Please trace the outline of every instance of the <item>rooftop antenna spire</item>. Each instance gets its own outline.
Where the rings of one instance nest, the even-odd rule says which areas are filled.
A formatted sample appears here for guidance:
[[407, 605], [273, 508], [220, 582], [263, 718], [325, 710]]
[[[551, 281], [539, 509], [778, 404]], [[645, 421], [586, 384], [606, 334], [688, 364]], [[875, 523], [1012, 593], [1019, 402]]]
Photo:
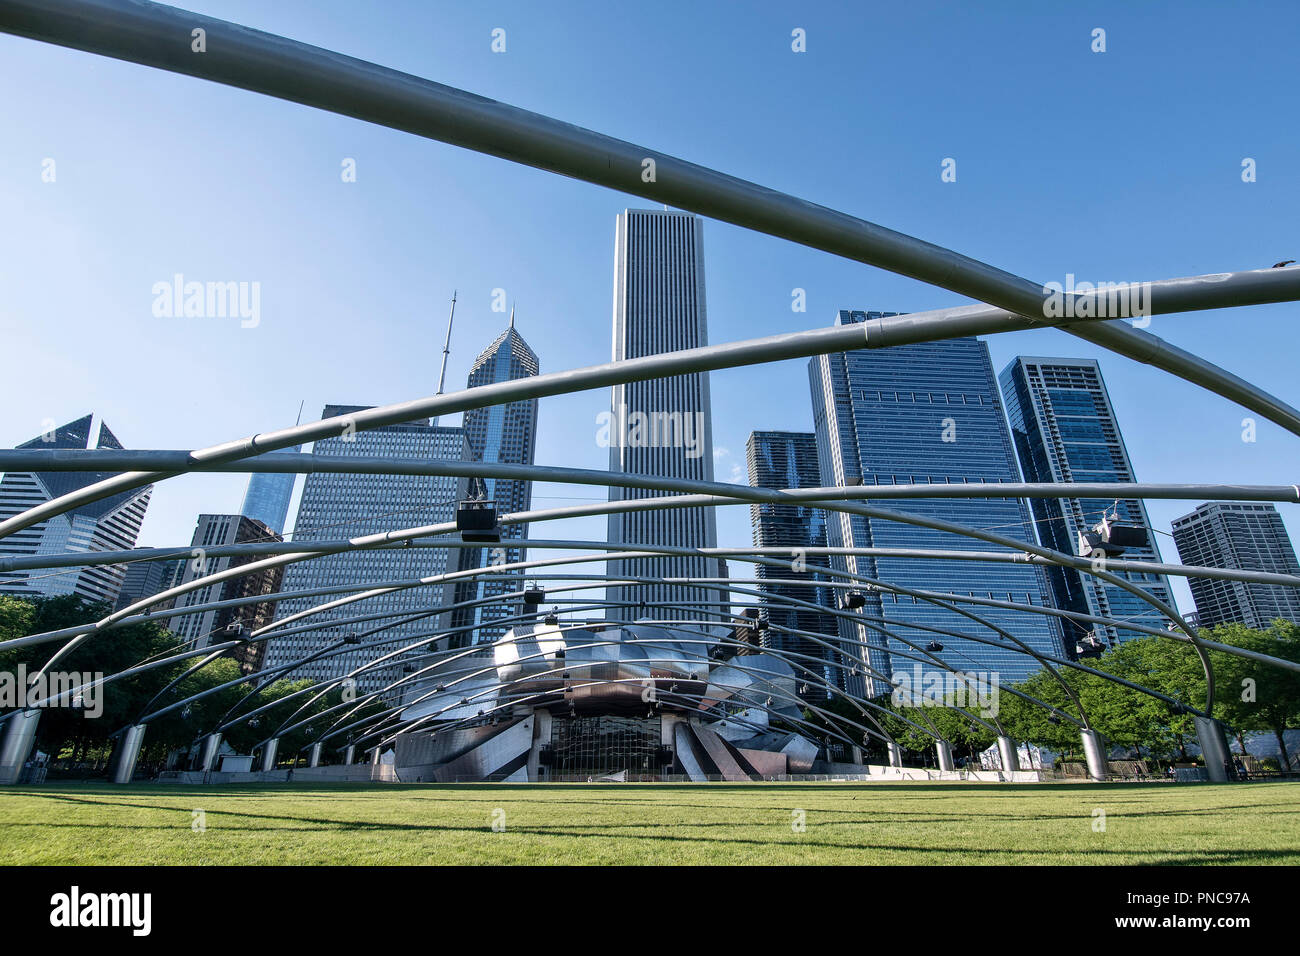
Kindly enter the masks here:
[[509, 324], [510, 328], [514, 328], [515, 320], [515, 306], [513, 302], [511, 308], [510, 320]]
[[[438, 388], [436, 394], [441, 396], [444, 392], [445, 378], [449, 353], [450, 341], [454, 319], [454, 314], [457, 297], [456, 290], [453, 290], [446, 336], [444, 344]], [[438, 426], [440, 416], [434, 416], [433, 425]]]

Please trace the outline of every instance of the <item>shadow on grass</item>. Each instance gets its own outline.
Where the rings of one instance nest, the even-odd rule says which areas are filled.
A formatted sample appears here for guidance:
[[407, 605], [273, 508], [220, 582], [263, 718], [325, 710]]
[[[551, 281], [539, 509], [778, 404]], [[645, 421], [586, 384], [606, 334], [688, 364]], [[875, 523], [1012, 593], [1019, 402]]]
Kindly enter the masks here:
[[[576, 829], [571, 823], [545, 824], [512, 824], [509, 833], [548, 837], [644, 839], [693, 842], [712, 845], [811, 847], [852, 852], [894, 852], [914, 854], [958, 853], [977, 858], [1004, 856], [1028, 858], [1060, 856], [1064, 852], [1118, 859], [1153, 856], [1159, 850], [1071, 848], [1066, 849], [951, 847], [933, 844], [825, 842], [779, 832], [777, 821], [756, 820], [586, 822]], [[460, 836], [478, 831], [480, 827], [429, 822], [409, 822], [330, 818], [305, 814], [253, 812], [249, 809], [208, 807], [209, 817], [282, 824], [250, 827], [249, 833], [369, 832], [455, 834]], [[874, 819], [840, 819], [811, 825], [845, 828], [900, 826], [929, 829], [981, 821], [1001, 821], [1027, 825], [1082, 820], [1081, 814], [924, 814], [893, 811], [890, 815]], [[1300, 861], [1300, 840], [1297, 847], [1286, 849], [1253, 849], [1197, 850], [1202, 862]], [[191, 809], [190, 805], [176, 807], [44, 792], [39, 796], [78, 806], [184, 813]], [[1166, 809], [1117, 814], [1113, 818], [1165, 817], [1194, 818], [1233, 809], [1261, 810], [1280, 806], [1287, 813], [1300, 812], [1299, 806], [1280, 804], [1174, 810]], [[4, 824], [3, 829], [81, 829], [103, 826], [99, 821], [56, 823], [42, 822]], [[736, 835], [719, 837], [693, 836], [690, 832], [751, 829], [770, 826], [776, 830], [770, 838], [755, 838]], [[722, 806], [658, 803], [645, 805], [661, 810], [703, 809], [713, 811], [738, 808]], [[174, 826], [116, 823], [113, 828], [127, 831], [176, 832]], [[773, 812], [781, 813], [780, 830], [784, 828], [789, 807], [746, 807], [754, 813]], [[862, 812], [847, 810], [812, 810], [817, 815], [852, 813], [861, 817]], [[1172, 852], [1167, 862], [1190, 862], [1192, 858]], [[1198, 833], [1171, 834], [1165, 839], [1196, 838]], [[588, 801], [564, 801], [550, 806], [587, 805]]]
[[[584, 824], [583, 828], [511, 825], [503, 834], [490, 833], [485, 825], [481, 832], [487, 839], [502, 840], [516, 837], [565, 838], [584, 840], [652, 841], [666, 845], [691, 845], [719, 849], [732, 846], [782, 850], [836, 851], [851, 855], [893, 853], [921, 858], [956, 857], [982, 863], [1000, 859], [1031, 863], [1038, 859], [1068, 856], [1102, 863], [1131, 864], [1136, 860], [1152, 865], [1295, 863], [1300, 857], [1300, 850], [1271, 849], [1198, 849], [1180, 853], [1177, 849], [1101, 848], [986, 848], [958, 845], [887, 843], [844, 843], [783, 834], [784, 839], [761, 839], [752, 837], [695, 835], [679, 833], [625, 833], [613, 831], [645, 829], [671, 829], [675, 831], [737, 826], [725, 823], [687, 823], [679, 824]], [[475, 829], [443, 825], [386, 824], [349, 822], [339, 825], [353, 832], [433, 832], [464, 837]], [[251, 832], [255, 835], [283, 832], [300, 836], [305, 831], [299, 827], [264, 827]], [[121, 828], [142, 831], [165, 831], [173, 828], [142, 826]], [[54, 828], [79, 828], [89, 825], [66, 824], [42, 824]]]

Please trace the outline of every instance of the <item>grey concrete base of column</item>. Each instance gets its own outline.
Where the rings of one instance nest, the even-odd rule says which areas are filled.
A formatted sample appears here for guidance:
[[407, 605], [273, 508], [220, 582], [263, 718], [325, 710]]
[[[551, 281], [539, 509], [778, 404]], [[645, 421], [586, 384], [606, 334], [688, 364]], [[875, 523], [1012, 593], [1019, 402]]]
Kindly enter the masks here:
[[7, 785], [17, 783], [34, 746], [36, 731], [41, 713], [40, 709], [28, 709], [14, 715], [4, 722], [3, 737], [0, 741], [0, 785]]
[[1204, 758], [1208, 779], [1213, 782], [1226, 782], [1229, 778], [1226, 766], [1230, 758], [1222, 723], [1214, 718], [1195, 716], [1193, 718], [1199, 744]]
[[323, 748], [323, 743], [317, 742], [312, 744], [309, 750], [308, 767], [314, 768], [319, 767]]
[[112, 782], [116, 784], [129, 784], [133, 779], [140, 750], [147, 727], [145, 724], [137, 724], [126, 728], [119, 741], [113, 767]]
[[1005, 772], [1012, 772], [1020, 770], [1017, 744], [1012, 738], [1000, 735], [997, 740], [998, 749], [1000, 757], [1001, 769]]
[[946, 741], [939, 740], [934, 743], [938, 761], [940, 771], [954, 771], [955, 765], [950, 744]]
[[346, 747], [342, 761], [344, 765], [352, 765], [355, 761], [355, 756], [356, 746], [351, 744]]
[[1108, 779], [1108, 764], [1105, 747], [1099, 734], [1092, 730], [1081, 730], [1080, 733], [1089, 777], [1094, 780], [1101, 781]]

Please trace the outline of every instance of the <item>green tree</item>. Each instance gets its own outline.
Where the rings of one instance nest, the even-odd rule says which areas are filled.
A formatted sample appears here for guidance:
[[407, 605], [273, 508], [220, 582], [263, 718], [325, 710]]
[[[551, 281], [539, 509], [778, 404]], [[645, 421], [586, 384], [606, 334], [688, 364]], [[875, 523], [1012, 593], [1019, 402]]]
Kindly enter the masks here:
[[[1081, 745], [1075, 724], [1058, 717], [1042, 706], [1009, 692], [1004, 687], [999, 694], [999, 721], [1012, 737], [1045, 748], [1064, 753], [1076, 753]], [[1017, 690], [1041, 702], [1055, 707], [1066, 713], [1075, 713], [1075, 708], [1061, 683], [1042, 669], [1015, 685]], [[1063, 679], [1069, 682], [1075, 680], [1066, 668]]]
[[[257, 718], [257, 727], [239, 720], [224, 734], [232, 746], [245, 753], [272, 733], [300, 707], [311, 702], [293, 722], [314, 717], [342, 703], [342, 691], [336, 688], [312, 702], [311, 680], [277, 680], [238, 706], [256, 685], [257, 674], [244, 679], [235, 660], [225, 657], [216, 659], [158, 695], [197, 661], [193, 657], [161, 665], [126, 679], [111, 680], [101, 687], [102, 715], [93, 720], [80, 710], [56, 706], [43, 711], [36, 741], [39, 749], [77, 761], [90, 755], [105, 758], [113, 745], [110, 735], [149, 714], [197, 695], [200, 699], [150, 720], [140, 758], [146, 763], [160, 763], [171, 751], [189, 748], [202, 735], [214, 729], [228, 712], [246, 713], [266, 704], [276, 704]], [[143, 622], [109, 629], [86, 640], [58, 662], [57, 670], [110, 676], [142, 663], [163, 660], [184, 651], [184, 645], [159, 622]], [[0, 640], [94, 623], [108, 613], [108, 607], [71, 596], [29, 601], [0, 596]], [[15, 673], [21, 663], [31, 674], [48, 662], [66, 641], [58, 641], [0, 651], [0, 671]], [[281, 754], [294, 754], [310, 742], [305, 726], [283, 738], [280, 745]], [[322, 718], [313, 730], [320, 734], [349, 707]], [[357, 716], [376, 713], [381, 707], [368, 705]]]
[[[1217, 683], [1215, 714], [1235, 731], [1244, 751], [1244, 735], [1248, 732], [1270, 732], [1275, 735], [1284, 768], [1291, 766], [1284, 736], [1286, 730], [1300, 727], [1300, 673], [1223, 652], [1211, 652]], [[1266, 631], [1254, 630], [1238, 624], [1228, 624], [1200, 631], [1201, 636], [1216, 642], [1294, 662], [1300, 662], [1300, 624], [1277, 619]]]

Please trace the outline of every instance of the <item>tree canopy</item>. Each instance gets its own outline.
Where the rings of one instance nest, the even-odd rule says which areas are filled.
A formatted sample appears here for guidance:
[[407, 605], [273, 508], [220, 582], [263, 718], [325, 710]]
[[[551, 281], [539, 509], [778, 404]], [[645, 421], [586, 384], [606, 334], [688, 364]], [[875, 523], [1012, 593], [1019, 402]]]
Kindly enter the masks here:
[[[67, 706], [43, 708], [36, 746], [52, 755], [73, 759], [92, 757], [102, 760], [112, 747], [112, 735], [148, 714], [197, 694], [211, 692], [199, 700], [149, 721], [141, 759], [157, 764], [172, 750], [185, 749], [223, 722], [273, 702], [275, 707], [224, 730], [225, 740], [238, 752], [247, 753], [302, 708], [292, 721], [320, 719], [280, 738], [279, 753], [287, 757], [298, 752], [345, 713], [342, 688], [334, 687], [314, 701], [314, 681], [278, 679], [251, 693], [267, 679], [260, 674], [243, 675], [236, 660], [223, 656], [186, 677], [156, 700], [157, 695], [202, 657], [188, 657], [124, 679], [110, 681], [100, 689], [99, 714]], [[140, 622], [116, 627], [85, 641], [58, 662], [58, 671], [109, 677], [138, 664], [165, 659], [183, 652], [187, 645], [160, 622]], [[0, 595], [0, 642], [34, 633], [89, 624], [109, 614], [109, 607], [72, 596], [30, 600]], [[16, 674], [21, 664], [29, 675], [48, 662], [65, 641], [0, 650], [0, 673]], [[379, 705], [367, 704], [357, 717], [375, 713]]]

